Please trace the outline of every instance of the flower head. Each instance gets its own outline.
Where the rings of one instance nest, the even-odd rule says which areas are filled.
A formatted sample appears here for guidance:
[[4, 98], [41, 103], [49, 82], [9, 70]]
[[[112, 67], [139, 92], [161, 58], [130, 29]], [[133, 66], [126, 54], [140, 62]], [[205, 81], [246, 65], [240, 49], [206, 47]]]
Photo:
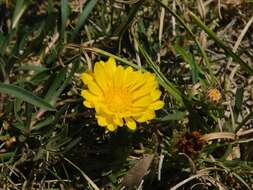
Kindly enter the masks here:
[[200, 152], [203, 147], [205, 143], [206, 142], [202, 139], [203, 135], [198, 131], [192, 131], [191, 133], [187, 132], [180, 137], [177, 142], [175, 147], [177, 147], [177, 152], [182, 152], [190, 156], [196, 155]]
[[121, 66], [117, 66], [114, 58], [109, 58], [107, 62], [100, 61], [95, 63], [94, 69], [94, 73], [82, 73], [82, 80], [87, 87], [88, 88], [81, 91], [81, 95], [84, 99], [84, 106], [91, 108], [95, 108], [97, 121], [99, 126], [106, 127], [106, 130], [113, 131], [119, 127], [126, 125], [129, 129], [134, 130], [136, 129], [136, 122], [146, 122], [155, 118], [155, 110], [161, 109], [164, 105], [164, 102], [160, 100], [161, 92], [158, 88], [158, 84], [155, 75], [149, 72], [135, 71], [130, 67], [125, 68]]
[[210, 89], [207, 93], [207, 95], [208, 99], [212, 102], [216, 102], [215, 103], [219, 102], [222, 97], [222, 96], [219, 90], [215, 88], [214, 89]]

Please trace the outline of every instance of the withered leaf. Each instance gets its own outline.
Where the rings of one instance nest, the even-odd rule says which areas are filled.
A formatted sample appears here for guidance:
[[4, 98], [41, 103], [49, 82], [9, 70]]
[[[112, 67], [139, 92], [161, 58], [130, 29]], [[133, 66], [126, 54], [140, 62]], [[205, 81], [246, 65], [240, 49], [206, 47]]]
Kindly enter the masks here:
[[127, 190], [131, 189], [135, 187], [138, 187], [141, 182], [141, 181], [145, 175], [147, 175], [149, 169], [151, 164], [154, 157], [154, 154], [146, 154], [142, 159], [138, 160], [134, 167], [131, 168], [123, 178], [122, 183], [122, 185], [126, 187]]

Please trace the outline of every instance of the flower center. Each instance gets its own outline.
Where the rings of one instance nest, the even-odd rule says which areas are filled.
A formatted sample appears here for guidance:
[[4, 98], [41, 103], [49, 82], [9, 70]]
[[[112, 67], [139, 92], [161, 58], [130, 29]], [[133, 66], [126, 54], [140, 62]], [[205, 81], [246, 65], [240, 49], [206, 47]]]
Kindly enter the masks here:
[[106, 93], [105, 97], [105, 101], [107, 106], [110, 111], [120, 113], [126, 111], [131, 105], [131, 95], [127, 90], [123, 89], [113, 88], [115, 89], [111, 89]]

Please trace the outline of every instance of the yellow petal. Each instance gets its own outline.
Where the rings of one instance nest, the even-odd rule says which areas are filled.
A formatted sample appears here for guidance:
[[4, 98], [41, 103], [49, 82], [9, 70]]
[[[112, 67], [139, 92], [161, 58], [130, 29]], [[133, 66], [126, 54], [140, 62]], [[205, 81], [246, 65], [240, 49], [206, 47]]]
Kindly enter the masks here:
[[91, 75], [87, 73], [82, 73], [81, 78], [84, 84], [88, 84], [93, 81], [93, 79], [92, 75]]
[[[136, 100], [139, 98], [143, 97], [143, 96], [151, 94], [153, 90], [151, 89], [155, 89], [155, 83], [146, 83], [146, 84], [142, 86], [142, 87], [138, 89], [133, 92], [133, 99]], [[151, 96], [152, 98], [152, 95]]]
[[132, 67], [127, 67], [125, 70], [125, 78], [126, 76], [125, 81], [125, 85], [128, 86], [132, 86], [130, 85], [136, 82], [136, 75], [137, 77], [135, 70], [134, 72]]
[[141, 98], [140, 98], [135, 101], [134, 102], [134, 106], [137, 107], [145, 107], [149, 105], [150, 103], [151, 105], [151, 97], [149, 96], [145, 96]]
[[158, 110], [164, 107], [164, 102], [162, 101], [157, 101], [153, 103], [152, 103], [149, 108], [154, 110]]
[[100, 88], [104, 90], [105, 89], [107, 88], [107, 80], [105, 76], [105, 72], [104, 65], [103, 67], [104, 62], [97, 62], [94, 67], [94, 77]]
[[87, 99], [91, 100], [95, 98], [94, 94], [90, 93], [90, 91], [86, 90], [82, 90], [81, 92], [81, 96], [85, 98], [86, 99]]
[[151, 91], [151, 96], [153, 101], [158, 100], [159, 99], [161, 95], [161, 91], [156, 89], [156, 90]]
[[139, 117], [134, 118], [139, 122], [145, 122], [151, 120], [155, 118], [155, 113], [152, 111], [149, 111], [145, 112]]
[[109, 57], [108, 61], [106, 63], [110, 65], [111, 66], [116, 67], [116, 62], [114, 58], [113, 57]]
[[118, 66], [115, 72], [114, 82], [114, 86], [118, 86], [116, 87], [120, 88], [124, 85], [124, 81], [125, 75], [124, 77], [125, 72], [123, 67], [122, 66]]
[[102, 114], [109, 115], [113, 114], [103, 102], [96, 102], [96, 104], [94, 105], [96, 105], [95, 109], [96, 113]]
[[108, 124], [105, 117], [100, 116], [96, 116], [97, 120], [99, 126], [104, 126], [108, 125]]
[[102, 92], [99, 86], [94, 82], [91, 82], [88, 84], [88, 88], [93, 94], [97, 95], [101, 95], [102, 93]]
[[120, 116], [115, 116], [113, 120], [114, 123], [119, 126], [122, 127], [124, 123], [123, 122], [122, 118], [118, 117]]
[[143, 73], [142, 75], [141, 71], [136, 71], [134, 72], [130, 75], [128, 77], [128, 81], [126, 81], [130, 84], [128, 85], [130, 90], [130, 91], [134, 91], [144, 85], [146, 81], [145, 77], [143, 77]]
[[126, 72], [125, 86], [129, 89], [129, 91], [133, 92], [137, 89], [141, 87], [145, 84], [146, 80], [144, 76], [143, 78], [143, 73], [140, 71], [134, 71], [128, 70], [130, 71]]
[[95, 103], [98, 99], [98, 98], [87, 90], [82, 90], [81, 92], [81, 96], [85, 98], [87, 100], [93, 103], [94, 101]]
[[145, 72], [144, 75], [145, 79], [146, 77], [147, 83], [153, 83], [153, 82], [157, 83], [156, 80], [155, 75], [151, 73], [147, 72]]
[[94, 108], [94, 105], [91, 103], [87, 101], [83, 101], [83, 105], [87, 107], [88, 108]]
[[128, 128], [132, 130], [136, 130], [136, 123], [133, 119], [129, 118], [125, 118], [125, 121]]
[[116, 62], [114, 58], [110, 57], [106, 63], [105, 64], [105, 68], [104, 66], [105, 70], [105, 73], [103, 73], [107, 75], [107, 78], [108, 76], [110, 80], [113, 80], [114, 75], [116, 68]]
[[118, 128], [114, 125], [110, 124], [108, 126], [107, 124], [107, 129], [110, 131], [114, 131]]

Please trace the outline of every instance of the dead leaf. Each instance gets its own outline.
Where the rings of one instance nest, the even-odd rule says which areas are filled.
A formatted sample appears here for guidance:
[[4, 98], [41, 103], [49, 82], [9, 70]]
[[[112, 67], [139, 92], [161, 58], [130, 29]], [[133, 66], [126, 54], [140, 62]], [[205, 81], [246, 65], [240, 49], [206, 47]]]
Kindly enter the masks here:
[[149, 169], [151, 164], [154, 157], [154, 154], [145, 154], [143, 158], [138, 161], [137, 162], [133, 168], [131, 168], [123, 178], [122, 183], [122, 185], [126, 187], [126, 189], [131, 189], [138, 186], [141, 182], [141, 181], [145, 175], [147, 175]]

